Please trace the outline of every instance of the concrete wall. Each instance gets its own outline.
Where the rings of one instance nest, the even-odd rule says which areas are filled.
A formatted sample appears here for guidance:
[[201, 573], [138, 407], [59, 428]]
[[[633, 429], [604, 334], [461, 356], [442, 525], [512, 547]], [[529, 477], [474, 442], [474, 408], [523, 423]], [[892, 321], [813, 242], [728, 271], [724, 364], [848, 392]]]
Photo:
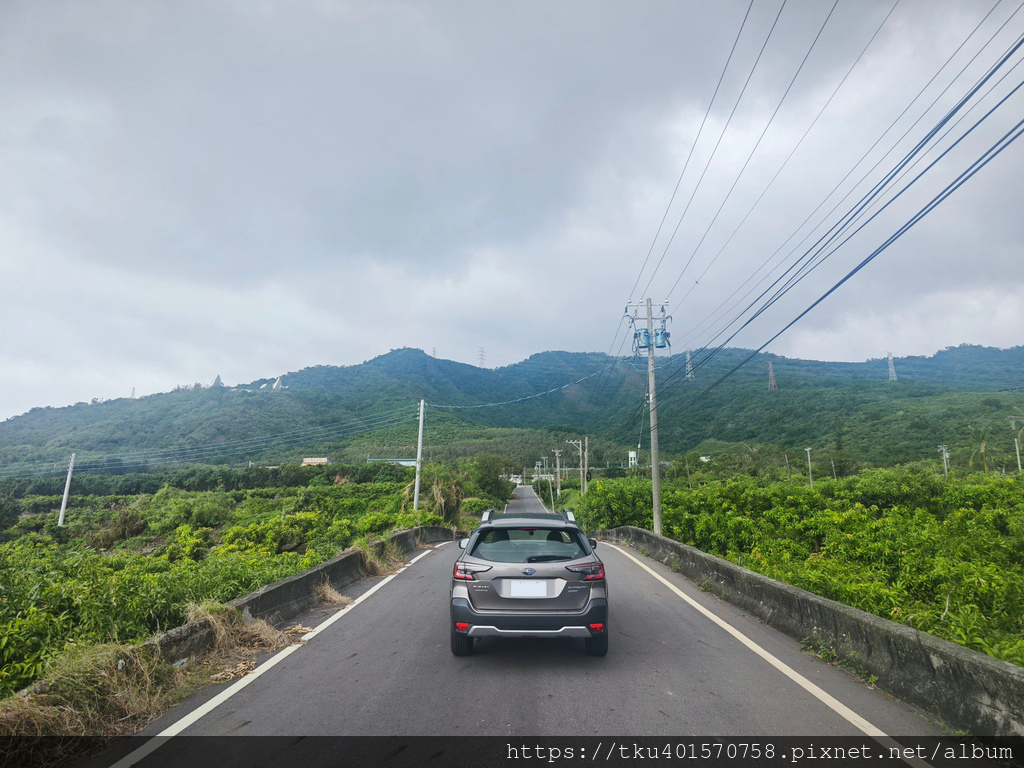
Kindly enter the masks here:
[[[329, 583], [338, 590], [366, 577], [361, 555], [355, 551], [342, 554], [308, 570], [273, 583], [248, 595], [231, 601], [227, 604], [238, 609], [247, 619], [261, 618], [273, 623], [285, 620], [305, 611], [318, 604], [316, 588], [323, 583]], [[427, 543], [452, 540], [451, 529], [431, 526], [417, 528], [394, 533], [385, 540], [373, 542], [378, 555], [384, 551], [385, 541], [393, 543], [402, 552], [411, 552], [418, 542]]]
[[[318, 604], [316, 588], [326, 582], [339, 590], [367, 576], [359, 552], [347, 552], [312, 568], [268, 585], [250, 594], [231, 601], [229, 605], [236, 608], [248, 619], [264, 619], [272, 623], [278, 623], [304, 612]], [[171, 663], [180, 663], [191, 657], [201, 656], [213, 646], [215, 638], [208, 622], [204, 620], [181, 626], [155, 637], [145, 644]], [[418, 543], [427, 544], [452, 540], [453, 536], [451, 529], [433, 526], [425, 526], [392, 534], [387, 539], [373, 542], [378, 555], [383, 552], [386, 542], [390, 542], [403, 552], [412, 552]]]
[[941, 719], [947, 725], [980, 736], [1024, 736], [1024, 669], [902, 625], [777, 581], [675, 541], [635, 527], [622, 527], [598, 533], [605, 540], [626, 543], [675, 569], [703, 587], [794, 638], [831, 648], [841, 659], [867, 674], [877, 676], [877, 687]]

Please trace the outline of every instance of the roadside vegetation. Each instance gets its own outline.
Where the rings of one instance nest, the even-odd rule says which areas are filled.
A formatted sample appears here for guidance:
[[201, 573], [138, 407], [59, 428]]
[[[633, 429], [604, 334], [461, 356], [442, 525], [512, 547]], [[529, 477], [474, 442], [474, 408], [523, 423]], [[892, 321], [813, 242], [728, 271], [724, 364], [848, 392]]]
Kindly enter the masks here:
[[[677, 477], [663, 483], [663, 534], [762, 574], [1024, 667], [1024, 478], [981, 473], [950, 475], [919, 467], [865, 470], [848, 477], [815, 479], [813, 489], [808, 482], [741, 476], [723, 479]], [[593, 481], [577, 506], [578, 517], [590, 531], [628, 525], [652, 529], [651, 480], [634, 477]]]
[[189, 605], [188, 621], [207, 620], [215, 633], [215, 643], [208, 655], [181, 668], [159, 658], [147, 648], [128, 643], [75, 644], [46, 661], [46, 681], [34, 684], [30, 695], [10, 697], [0, 702], [0, 764], [29, 768], [65, 765], [100, 751], [114, 738], [133, 734], [176, 702], [210, 682], [225, 682], [244, 675], [254, 668], [257, 654], [273, 651], [296, 641], [304, 628], [293, 626], [282, 632], [261, 620], [245, 623], [237, 611], [218, 604]]
[[[190, 605], [211, 601], [223, 603], [322, 562], [351, 547], [370, 552], [369, 541], [390, 531], [420, 525], [457, 526], [463, 505], [503, 506], [512, 486], [499, 477], [504, 461], [495, 457], [480, 457], [460, 464], [429, 464], [424, 467], [420, 509], [413, 511], [412, 471], [401, 468], [398, 481], [355, 482], [352, 468], [333, 468], [333, 475], [320, 470], [307, 476], [305, 485], [188, 491], [166, 483], [153, 493], [72, 495], [63, 528], [56, 525], [61, 496], [29, 493], [40, 488], [26, 485], [0, 496], [5, 512], [0, 548], [0, 699], [45, 676], [56, 658], [107, 644], [133, 644], [184, 623]], [[84, 476], [75, 482], [105, 491], [119, 478]], [[183, 485], [217, 470], [198, 470], [170, 478]], [[239, 479], [227, 473], [228, 488]], [[290, 469], [278, 476], [296, 476]]]

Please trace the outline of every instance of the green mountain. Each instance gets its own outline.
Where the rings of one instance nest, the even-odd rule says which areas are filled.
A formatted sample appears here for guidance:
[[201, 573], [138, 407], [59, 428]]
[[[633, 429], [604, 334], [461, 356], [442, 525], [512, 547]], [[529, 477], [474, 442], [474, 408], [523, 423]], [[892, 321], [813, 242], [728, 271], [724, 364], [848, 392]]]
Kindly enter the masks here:
[[[272, 389], [277, 377], [229, 388], [184, 389], [158, 395], [57, 408], [38, 408], [0, 424], [0, 475], [28, 471], [57, 471], [72, 451], [83, 468], [125, 471], [193, 462], [217, 464], [274, 464], [317, 455], [355, 463], [371, 458], [410, 458], [415, 455], [417, 406], [421, 398], [427, 401], [425, 451], [427, 458], [448, 458], [492, 451], [529, 464], [561, 446], [574, 463], [567, 439], [590, 435], [594, 465], [624, 464], [628, 447], [647, 448], [646, 359], [617, 359], [596, 353], [544, 352], [504, 368], [485, 369], [429, 356], [417, 349], [398, 349], [357, 366], [317, 366], [281, 376], [281, 389]], [[694, 380], [687, 380], [685, 354], [657, 358], [660, 433], [663, 457], [721, 443], [772, 444], [802, 456], [806, 446], [864, 465], [935, 459], [939, 443], [951, 446], [955, 461], [1015, 467], [1013, 437], [1024, 421], [1024, 346], [1004, 350], [964, 345], [923, 357], [896, 358], [897, 382], [890, 382], [885, 358], [858, 363], [830, 363], [759, 354], [711, 390], [707, 390], [751, 355], [748, 350], [726, 349], [713, 357], [693, 356]], [[767, 362], [772, 361], [779, 391], [767, 391]]]

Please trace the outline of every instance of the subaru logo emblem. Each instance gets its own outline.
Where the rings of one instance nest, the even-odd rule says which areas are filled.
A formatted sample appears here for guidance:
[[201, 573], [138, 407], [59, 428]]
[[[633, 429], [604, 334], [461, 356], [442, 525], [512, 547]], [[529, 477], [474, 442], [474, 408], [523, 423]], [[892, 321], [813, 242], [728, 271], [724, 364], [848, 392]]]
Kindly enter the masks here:
[[525, 568], [522, 572], [524, 575], [531, 576], [535, 574], [536, 570], [532, 568]]

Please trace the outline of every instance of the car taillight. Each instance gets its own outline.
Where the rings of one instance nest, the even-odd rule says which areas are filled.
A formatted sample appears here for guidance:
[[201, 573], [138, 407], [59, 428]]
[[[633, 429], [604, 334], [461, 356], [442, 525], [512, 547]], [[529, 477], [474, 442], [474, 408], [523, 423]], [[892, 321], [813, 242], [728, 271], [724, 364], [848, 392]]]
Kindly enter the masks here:
[[472, 564], [461, 562], [456, 562], [453, 571], [453, 577], [457, 580], [474, 580], [474, 574], [490, 570], [491, 566], [485, 566]]
[[603, 580], [605, 577], [603, 563], [597, 562], [580, 565], [566, 566], [568, 570], [578, 573], [585, 573], [584, 580]]

